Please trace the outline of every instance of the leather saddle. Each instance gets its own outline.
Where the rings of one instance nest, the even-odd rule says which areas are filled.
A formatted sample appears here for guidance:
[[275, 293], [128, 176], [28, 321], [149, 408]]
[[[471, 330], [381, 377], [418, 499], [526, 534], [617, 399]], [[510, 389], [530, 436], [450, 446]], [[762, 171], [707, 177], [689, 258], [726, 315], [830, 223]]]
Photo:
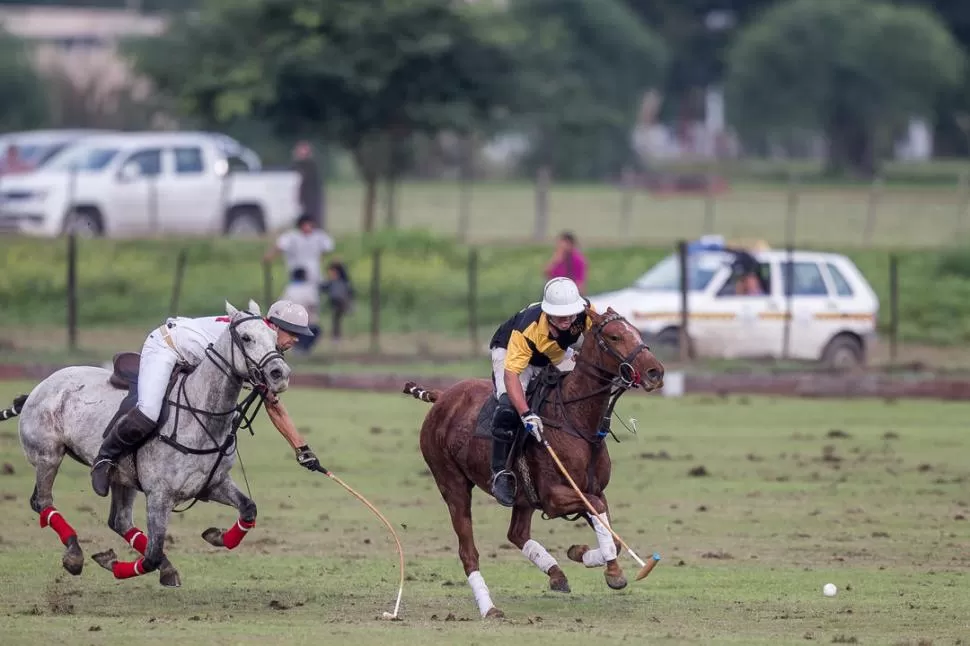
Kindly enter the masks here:
[[[135, 406], [138, 400], [138, 382], [140, 359], [140, 354], [135, 352], [122, 352], [115, 355], [113, 359], [113, 370], [108, 380], [110, 385], [119, 390], [127, 390], [128, 394], [122, 401], [118, 410], [109, 423], [103, 433], [103, 437], [107, 436], [108, 432], [120, 418]], [[189, 374], [193, 370], [179, 365], [173, 371], [166, 389], [166, 393], [156, 425], [156, 429], [164, 425], [168, 418], [170, 412], [169, 395], [180, 374]]]
[[[526, 390], [526, 399], [532, 411], [539, 411], [550, 392], [567, 373], [561, 371], [554, 366], [549, 365], [544, 368], [530, 381]], [[473, 436], [492, 439], [493, 419], [499, 402], [493, 394], [488, 397], [479, 411]]]

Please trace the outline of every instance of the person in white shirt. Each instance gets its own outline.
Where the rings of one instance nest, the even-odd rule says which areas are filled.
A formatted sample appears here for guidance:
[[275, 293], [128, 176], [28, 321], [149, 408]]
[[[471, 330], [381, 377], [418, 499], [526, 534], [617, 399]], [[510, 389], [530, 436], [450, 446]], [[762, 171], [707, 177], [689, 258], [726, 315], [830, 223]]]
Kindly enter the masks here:
[[303, 214], [297, 221], [296, 229], [285, 232], [279, 236], [275, 243], [264, 255], [264, 262], [270, 262], [282, 254], [286, 264], [288, 273], [292, 274], [294, 270], [302, 268], [306, 271], [306, 280], [313, 284], [320, 284], [322, 275], [321, 268], [321, 261], [324, 255], [330, 253], [334, 250], [334, 242], [329, 235], [315, 226], [314, 218], [307, 214]]
[[307, 328], [314, 334], [310, 336], [301, 336], [295, 346], [296, 350], [302, 353], [309, 353], [318, 337], [321, 331], [319, 324], [320, 294], [320, 286], [307, 280], [306, 269], [298, 268], [291, 272], [290, 280], [285, 290], [282, 298], [296, 303], [304, 307], [309, 315]]
[[[170, 318], [148, 336], [142, 347], [139, 364], [137, 404], [114, 424], [103, 441], [91, 471], [92, 486], [97, 495], [105, 497], [109, 491], [111, 470], [120, 458], [151, 435], [155, 429], [170, 378], [177, 364], [196, 367], [205, 359], [207, 347], [218, 340], [231, 320], [227, 315], [195, 318], [180, 317]], [[267, 310], [266, 323], [277, 332], [277, 348], [281, 353], [293, 347], [301, 336], [314, 336], [308, 326], [309, 316], [304, 306], [285, 300], [279, 300]], [[319, 465], [319, 461], [307, 444], [278, 398], [269, 393], [265, 400], [265, 409], [273, 424], [295, 451], [299, 464], [314, 471]]]

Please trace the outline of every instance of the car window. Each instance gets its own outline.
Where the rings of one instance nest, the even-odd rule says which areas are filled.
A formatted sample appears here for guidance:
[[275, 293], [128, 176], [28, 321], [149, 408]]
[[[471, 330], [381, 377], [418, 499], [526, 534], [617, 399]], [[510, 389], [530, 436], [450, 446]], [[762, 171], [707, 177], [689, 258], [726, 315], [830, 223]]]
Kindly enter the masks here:
[[851, 286], [837, 266], [832, 263], [825, 263], [836, 289], [837, 295], [845, 297], [851, 297], [854, 293]]
[[251, 169], [244, 159], [237, 155], [228, 155], [227, 160], [230, 173], [249, 172]]
[[782, 282], [785, 288], [783, 292], [787, 295], [806, 296], [827, 296], [828, 292], [819, 265], [815, 262], [803, 262], [794, 262], [791, 268], [791, 287], [787, 283], [789, 272], [789, 262], [782, 263]]
[[59, 170], [64, 171], [74, 169], [80, 172], [95, 172], [103, 170], [119, 153], [118, 148], [98, 147], [89, 147], [85, 146], [69, 148], [51, 160], [47, 166], [51, 170]]
[[[634, 286], [639, 289], [651, 291], [680, 291], [681, 287], [680, 270], [680, 260], [677, 254], [673, 254], [658, 263], [635, 282]], [[688, 278], [687, 282], [689, 291], [705, 291], [714, 276], [722, 268], [722, 261], [717, 255], [707, 254], [692, 254], [688, 256], [687, 269]]]
[[161, 149], [146, 149], [134, 153], [128, 158], [122, 166], [123, 167], [131, 163], [137, 164], [140, 170], [141, 177], [153, 177], [158, 176], [161, 172]]
[[178, 147], [174, 149], [175, 161], [175, 172], [178, 174], [201, 174], [204, 169], [202, 149], [198, 147]]
[[758, 281], [755, 284], [744, 277], [733, 274], [729, 276], [725, 283], [717, 292], [717, 297], [748, 296], [762, 296], [769, 295], [771, 290], [771, 266], [767, 263], [759, 263], [758, 271], [754, 278]]

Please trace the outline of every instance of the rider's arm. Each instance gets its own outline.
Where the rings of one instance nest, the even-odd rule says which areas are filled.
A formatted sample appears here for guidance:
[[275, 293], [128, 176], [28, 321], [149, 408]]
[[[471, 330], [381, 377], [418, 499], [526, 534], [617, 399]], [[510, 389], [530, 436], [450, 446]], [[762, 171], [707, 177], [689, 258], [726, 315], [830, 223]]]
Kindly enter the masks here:
[[268, 397], [265, 403], [265, 409], [270, 419], [279, 432], [288, 442], [295, 451], [307, 445], [305, 440], [296, 427], [281, 401], [278, 398], [273, 401]]
[[526, 369], [532, 356], [532, 351], [524, 334], [518, 330], [513, 330], [507, 345], [507, 352], [505, 360], [504, 382], [510, 403], [520, 415], [524, 415], [528, 410], [528, 405], [519, 377]]

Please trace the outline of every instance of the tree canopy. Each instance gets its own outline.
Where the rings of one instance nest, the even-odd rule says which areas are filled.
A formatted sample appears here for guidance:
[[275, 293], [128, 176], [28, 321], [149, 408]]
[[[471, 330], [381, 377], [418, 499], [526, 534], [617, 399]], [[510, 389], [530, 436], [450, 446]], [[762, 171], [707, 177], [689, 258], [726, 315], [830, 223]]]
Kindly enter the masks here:
[[913, 116], [931, 113], [935, 99], [943, 89], [957, 86], [962, 80], [964, 56], [951, 34], [935, 15], [920, 7], [902, 7], [864, 0], [793, 0], [772, 7], [757, 21], [744, 28], [731, 47], [728, 58], [727, 96], [732, 122], [748, 132], [784, 132], [799, 127], [823, 130], [829, 139], [829, 166], [832, 173], [849, 170], [870, 176], [876, 169], [880, 146], [889, 145], [892, 134]]
[[46, 121], [49, 112], [46, 91], [43, 82], [31, 64], [25, 44], [18, 39], [0, 30], [0, 106], [0, 132], [7, 131], [29, 129], [42, 126]]

